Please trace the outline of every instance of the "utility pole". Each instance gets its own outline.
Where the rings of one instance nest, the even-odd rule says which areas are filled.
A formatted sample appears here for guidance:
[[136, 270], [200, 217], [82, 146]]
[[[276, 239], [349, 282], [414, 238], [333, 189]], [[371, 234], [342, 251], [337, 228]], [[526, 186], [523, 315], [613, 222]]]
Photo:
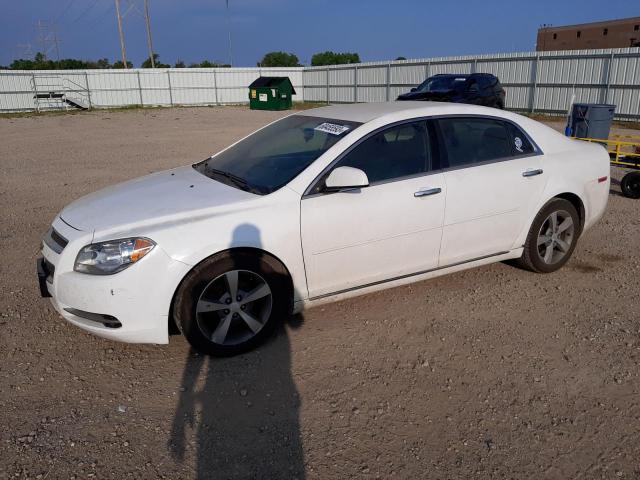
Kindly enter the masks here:
[[149, 4], [148, 0], [144, 0], [144, 10], [147, 34], [147, 39], [149, 51], [149, 56], [151, 63], [152, 68], [155, 68], [155, 63], [153, 47], [152, 40], [151, 28], [149, 12]]
[[123, 30], [122, 25], [122, 19], [120, 11], [120, 0], [114, 0], [115, 2], [116, 13], [118, 26], [119, 36], [120, 40], [121, 50], [123, 64], [123, 68], [126, 69], [128, 68], [127, 64], [125, 43]]
[[230, 19], [229, 4], [229, 0], [226, 0], [227, 22], [228, 31], [229, 51], [229, 56], [230, 66], [233, 66], [232, 48], [231, 37], [231, 28]]

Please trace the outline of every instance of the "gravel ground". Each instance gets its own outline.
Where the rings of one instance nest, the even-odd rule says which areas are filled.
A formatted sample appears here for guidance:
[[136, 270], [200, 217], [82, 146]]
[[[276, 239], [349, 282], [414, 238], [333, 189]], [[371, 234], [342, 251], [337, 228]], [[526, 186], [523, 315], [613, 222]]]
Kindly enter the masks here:
[[172, 337], [169, 346], [126, 345], [95, 338], [64, 322], [38, 294], [34, 269], [40, 239], [58, 210], [75, 198], [118, 181], [198, 160], [281, 114], [229, 107], [100, 112], [0, 119], [0, 217], [2, 221], [0, 283], [0, 478], [312, 478], [640, 478], [640, 298], [639, 202], [623, 198], [614, 183], [606, 218], [581, 238], [572, 261], [559, 272], [543, 277], [500, 263], [315, 309], [291, 320], [273, 340], [255, 352], [229, 359], [210, 359], [194, 354], [182, 337]]

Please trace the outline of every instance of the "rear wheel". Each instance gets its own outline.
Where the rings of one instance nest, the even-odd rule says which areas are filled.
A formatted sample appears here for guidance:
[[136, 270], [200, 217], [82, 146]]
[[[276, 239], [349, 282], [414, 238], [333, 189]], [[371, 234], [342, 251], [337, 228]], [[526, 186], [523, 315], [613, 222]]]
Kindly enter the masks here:
[[638, 199], [640, 198], [640, 172], [630, 172], [623, 177], [621, 181], [621, 189], [624, 196], [629, 198]]
[[579, 216], [574, 206], [568, 200], [557, 198], [547, 203], [537, 215], [534, 220], [525, 243], [523, 254], [519, 262], [524, 268], [540, 273], [551, 273], [562, 267], [570, 258], [575, 248], [580, 231]]
[[195, 268], [184, 280], [176, 293], [174, 311], [176, 323], [191, 345], [200, 352], [216, 356], [230, 356], [252, 349], [267, 339], [278, 322], [290, 313], [291, 300], [289, 278], [283, 266], [273, 258], [248, 251], [231, 251], [210, 257]]

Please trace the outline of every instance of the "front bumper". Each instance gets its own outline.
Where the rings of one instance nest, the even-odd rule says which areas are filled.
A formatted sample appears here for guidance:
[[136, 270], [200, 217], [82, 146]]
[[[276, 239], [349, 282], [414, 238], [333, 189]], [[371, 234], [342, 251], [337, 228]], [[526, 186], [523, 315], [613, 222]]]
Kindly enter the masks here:
[[51, 297], [47, 284], [47, 278], [53, 278], [49, 270], [48, 262], [42, 257], [38, 257], [36, 263], [36, 269], [41, 297]]
[[81, 232], [64, 231], [65, 226], [54, 223], [54, 227], [70, 241], [61, 253], [55, 252], [45, 244], [42, 250], [42, 257], [37, 260], [37, 273], [40, 292], [43, 297], [50, 297], [53, 306], [61, 316], [74, 325], [95, 335], [113, 340], [134, 343], [168, 343], [168, 316], [173, 295], [180, 281], [189, 270], [189, 266], [172, 259], [158, 246], [138, 263], [116, 274], [100, 276], [81, 273], [72, 270], [77, 252], [91, 241], [92, 235]]

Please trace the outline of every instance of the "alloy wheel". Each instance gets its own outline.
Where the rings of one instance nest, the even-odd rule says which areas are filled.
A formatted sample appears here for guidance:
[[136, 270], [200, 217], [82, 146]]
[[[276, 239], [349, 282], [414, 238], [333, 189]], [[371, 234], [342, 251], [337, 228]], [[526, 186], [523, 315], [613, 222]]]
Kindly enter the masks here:
[[197, 325], [201, 332], [214, 343], [227, 346], [236, 345], [247, 341], [259, 333], [267, 322], [271, 314], [272, 306], [272, 292], [266, 281], [259, 275], [254, 272], [243, 270], [233, 270], [220, 275], [211, 281], [204, 289], [198, 300], [196, 307]]
[[537, 247], [538, 253], [541, 259], [545, 264], [552, 265], [562, 260], [568, 253], [574, 240], [575, 228], [572, 216], [566, 210], [559, 210], [551, 213], [542, 224], [537, 237]]

